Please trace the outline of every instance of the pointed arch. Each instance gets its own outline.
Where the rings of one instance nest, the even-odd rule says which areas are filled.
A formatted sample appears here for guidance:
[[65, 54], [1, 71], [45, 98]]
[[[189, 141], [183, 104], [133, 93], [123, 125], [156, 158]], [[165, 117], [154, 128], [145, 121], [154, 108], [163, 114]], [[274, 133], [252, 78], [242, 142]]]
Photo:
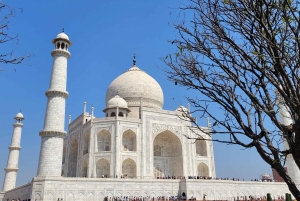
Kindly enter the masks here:
[[130, 130], [127, 130], [123, 133], [122, 140], [123, 151], [136, 151], [136, 135], [133, 131], [129, 129]]
[[66, 200], [70, 201], [74, 201], [74, 194], [70, 192], [68, 195]]
[[87, 197], [87, 201], [93, 201], [94, 199], [94, 194], [93, 193], [89, 193]]
[[40, 200], [41, 198], [41, 197], [40, 193], [36, 193], [35, 196], [35, 200]]
[[99, 132], [97, 136], [98, 152], [103, 151], [111, 151], [111, 136], [110, 132], [106, 130], [103, 130]]
[[61, 49], [64, 49], [65, 45], [63, 42], [61, 45]]
[[54, 200], [54, 196], [53, 193], [49, 192], [51, 193], [48, 193], [47, 197], [46, 195], [47, 199], [45, 200]]
[[196, 141], [196, 154], [199, 156], [207, 156], [207, 147], [206, 142], [203, 137], [198, 137], [201, 139], [197, 140]]
[[90, 134], [86, 133], [88, 134], [85, 134], [84, 138], [84, 142], [83, 155], [87, 153], [88, 153], [89, 149], [89, 142]]
[[80, 201], [84, 201], [85, 199], [84, 200], [85, 196], [83, 192], [80, 192], [79, 194], [78, 192], [77, 199], [75, 200]]
[[129, 158], [125, 160], [124, 160], [122, 164], [122, 175], [126, 178], [136, 178], [136, 165], [135, 161]]
[[71, 143], [70, 148], [68, 163], [68, 177], [76, 177], [77, 167], [78, 150], [78, 143], [76, 139], [74, 138]]
[[96, 164], [96, 172], [97, 178], [103, 178], [101, 177], [108, 178], [110, 177], [110, 164], [108, 160], [103, 158], [99, 160], [98, 160]]
[[208, 167], [205, 163], [201, 162], [202, 163], [199, 163], [197, 168], [198, 176], [210, 177], [209, 176], [209, 171]]
[[182, 149], [182, 145], [180, 140], [175, 134], [168, 130], [165, 130], [157, 135], [154, 139], [153, 146], [153, 157], [154, 155], [153, 173], [154, 177], [173, 176], [182, 176], [183, 174], [183, 168]]

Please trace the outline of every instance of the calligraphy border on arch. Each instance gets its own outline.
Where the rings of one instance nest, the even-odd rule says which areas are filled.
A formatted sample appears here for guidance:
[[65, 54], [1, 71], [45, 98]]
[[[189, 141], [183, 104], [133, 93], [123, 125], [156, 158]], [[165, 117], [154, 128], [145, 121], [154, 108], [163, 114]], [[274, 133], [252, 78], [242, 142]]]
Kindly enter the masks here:
[[[124, 161], [129, 158], [130, 159], [131, 159], [136, 163], [137, 163], [137, 157], [136, 156], [124, 155], [122, 157], [122, 165]], [[138, 164], [136, 164], [136, 165], [137, 165]]]
[[180, 126], [176, 126], [163, 124], [153, 123], [152, 126], [152, 139], [156, 139], [154, 138], [160, 133], [167, 130], [172, 132], [173, 133], [182, 141], [182, 127]]
[[130, 130], [133, 131], [137, 136], [137, 128], [136, 127], [126, 126], [122, 126], [122, 134], [124, 134], [124, 132], [128, 131], [126, 130]]
[[105, 156], [96, 156], [95, 159], [95, 165], [99, 160], [104, 159], [105, 159], [110, 162], [108, 163], [111, 163], [111, 156], [109, 155]]

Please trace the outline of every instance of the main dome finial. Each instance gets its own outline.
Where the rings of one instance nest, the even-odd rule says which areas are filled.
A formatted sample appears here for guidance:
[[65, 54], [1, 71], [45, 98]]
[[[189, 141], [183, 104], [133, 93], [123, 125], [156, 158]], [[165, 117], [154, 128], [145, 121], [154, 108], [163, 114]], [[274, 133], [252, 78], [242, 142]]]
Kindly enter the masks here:
[[136, 55], [134, 51], [133, 62], [133, 66], [136, 66]]

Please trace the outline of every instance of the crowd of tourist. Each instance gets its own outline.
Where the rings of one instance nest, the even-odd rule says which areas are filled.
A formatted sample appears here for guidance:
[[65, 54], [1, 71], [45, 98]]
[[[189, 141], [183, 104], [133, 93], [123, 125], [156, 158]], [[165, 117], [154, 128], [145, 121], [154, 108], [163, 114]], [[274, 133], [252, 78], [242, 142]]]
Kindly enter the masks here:
[[[205, 195], [203, 198], [197, 199], [195, 198], [197, 197], [186, 198], [186, 194], [183, 192], [181, 196], [159, 196], [155, 197], [145, 196], [146, 197], [140, 196], [118, 196], [106, 197], [102, 200], [105, 201], [201, 201], [206, 201]], [[264, 196], [239, 196], [234, 199], [236, 201], [266, 201], [268, 197]], [[272, 199], [275, 201], [285, 201], [284, 196], [277, 196], [279, 197]], [[19, 199], [7, 199], [7, 201], [30, 201], [30, 199], [23, 200]], [[63, 201], [63, 198], [58, 198], [57, 201]], [[213, 200], [216, 201], [226, 201], [223, 199], [221, 200]], [[36, 200], [34, 201], [38, 201], [40, 200]]]
[[[171, 197], [165, 196], [159, 196], [155, 197], [145, 196], [147, 197], [139, 196], [120, 196], [106, 197], [105, 196], [104, 201], [175, 201], [186, 200], [186, 194], [183, 192], [181, 196], [169, 196]], [[196, 201], [196, 198], [191, 198], [190, 201]]]
[[[186, 176], [188, 177], [182, 176], [163, 176], [161, 177], [155, 177], [158, 179], [184, 179], [182, 180], [189, 179], [193, 179], [210, 180], [227, 180], [236, 181], [240, 181], [240, 179], [238, 178], [221, 177], [220, 178], [216, 177], [216, 178], [204, 176]], [[264, 182], [273, 182], [273, 180], [271, 179], [266, 179], [262, 180], [256, 179], [251, 179], [251, 181]], [[241, 181], [245, 181], [244, 179]]]

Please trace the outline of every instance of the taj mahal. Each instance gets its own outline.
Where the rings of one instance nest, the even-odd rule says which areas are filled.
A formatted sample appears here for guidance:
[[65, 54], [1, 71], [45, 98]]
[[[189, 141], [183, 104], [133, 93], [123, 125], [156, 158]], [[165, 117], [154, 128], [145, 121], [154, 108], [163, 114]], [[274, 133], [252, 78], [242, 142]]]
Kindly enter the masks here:
[[[202, 132], [184, 118], [189, 114], [189, 109], [179, 105], [177, 109], [173, 111], [163, 109], [164, 95], [161, 87], [157, 81], [136, 65], [135, 56], [132, 66], [113, 80], [106, 91], [106, 108], [103, 108], [103, 117], [95, 117], [93, 107], [89, 113], [86, 108], [87, 103], [83, 103], [83, 112], [74, 120], [68, 119], [68, 131], [64, 131], [65, 123], [65, 103], [68, 96], [67, 87], [67, 62], [71, 55], [69, 49], [72, 44], [68, 36], [63, 31], [52, 40], [54, 47], [52, 52], [53, 62], [49, 88], [46, 92], [47, 102], [43, 129], [39, 132], [41, 143], [37, 174], [28, 184], [16, 187], [16, 181], [23, 123], [24, 117], [20, 112], [15, 117], [14, 128], [9, 153], [2, 192], [0, 192], [0, 200], [41, 200], [94, 201], [103, 200], [110, 197], [134, 197], [153, 198], [159, 196], [163, 196], [167, 199], [172, 196], [177, 196], [185, 194], [187, 198], [193, 197], [199, 200], [236, 200], [251, 196], [256, 197], [261, 197], [269, 193], [277, 197], [283, 196], [289, 191], [285, 183], [277, 182], [260, 182], [228, 180], [217, 180], [214, 159], [213, 145], [210, 136]], [[287, 161], [288, 170], [293, 170], [296, 182], [300, 182], [299, 171], [291, 161]], [[209, 125], [201, 128], [209, 133], [210, 129]], [[288, 123], [288, 119], [283, 119], [287, 116], [282, 114], [282, 119]]]

